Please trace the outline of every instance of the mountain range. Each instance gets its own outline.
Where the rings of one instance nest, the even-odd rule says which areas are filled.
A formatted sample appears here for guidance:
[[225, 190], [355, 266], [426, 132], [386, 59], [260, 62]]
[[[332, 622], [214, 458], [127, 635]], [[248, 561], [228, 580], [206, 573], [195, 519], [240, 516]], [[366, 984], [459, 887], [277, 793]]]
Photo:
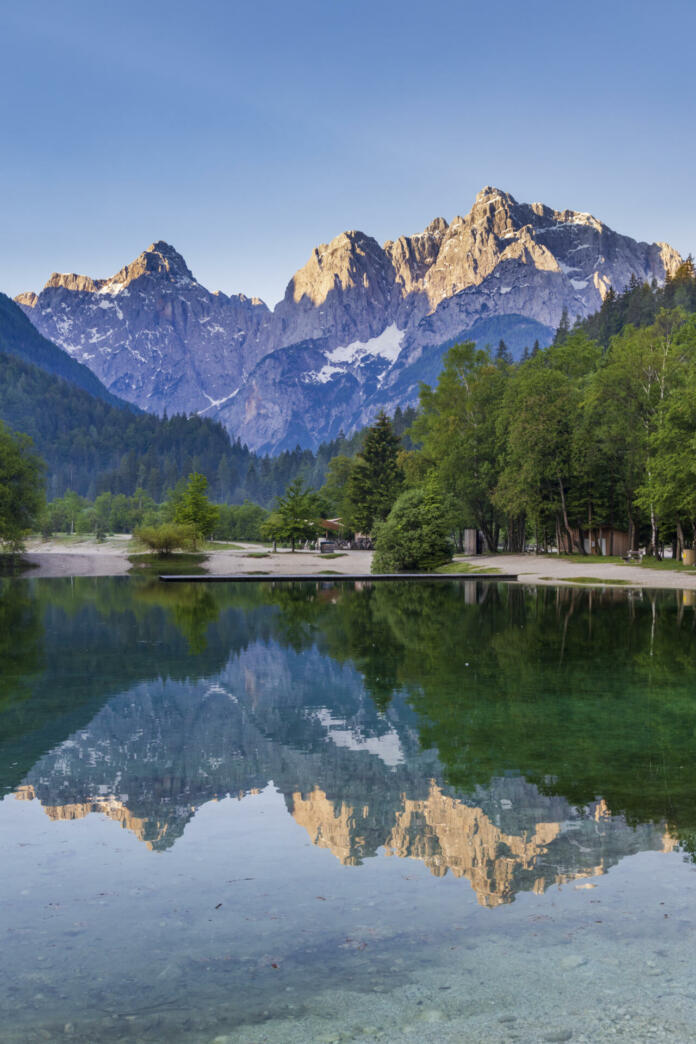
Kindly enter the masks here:
[[548, 344], [563, 314], [584, 318], [597, 310], [610, 287], [621, 291], [632, 278], [661, 283], [683, 260], [667, 243], [646, 244], [619, 234], [589, 214], [518, 202], [504, 190], [485, 187], [466, 216], [435, 220], [421, 233], [381, 244], [361, 231], [347, 231], [315, 249], [306, 264], [290, 280], [284, 298], [271, 310], [260, 299], [209, 291], [196, 280], [180, 253], [160, 240], [108, 280], [54, 272], [40, 293], [21, 293], [16, 299], [39, 332], [91, 369], [112, 393], [152, 413], [193, 412], [221, 421], [233, 435], [260, 452], [276, 452], [299, 445], [311, 447], [370, 422], [378, 411], [416, 404], [420, 381], [435, 382], [446, 346], [462, 338], [496, 346], [501, 337], [515, 356], [534, 343]]

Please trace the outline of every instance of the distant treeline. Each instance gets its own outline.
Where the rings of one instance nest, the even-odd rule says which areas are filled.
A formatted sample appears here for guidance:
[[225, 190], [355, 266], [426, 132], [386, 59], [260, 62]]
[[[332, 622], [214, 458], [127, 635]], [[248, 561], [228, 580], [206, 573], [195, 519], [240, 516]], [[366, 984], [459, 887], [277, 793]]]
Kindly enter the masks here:
[[[181, 479], [162, 503], [156, 503], [142, 487], [132, 495], [104, 492], [91, 501], [71, 490], [47, 504], [40, 518], [40, 526], [45, 537], [57, 533], [95, 534], [101, 538], [113, 533], [131, 533], [143, 527], [151, 527], [174, 521], [177, 513], [177, 505], [183, 494], [185, 482]], [[213, 540], [246, 540], [257, 541], [262, 539], [261, 525], [268, 516], [268, 510], [249, 501], [238, 505], [228, 504], [219, 505], [214, 529], [210, 535]]]

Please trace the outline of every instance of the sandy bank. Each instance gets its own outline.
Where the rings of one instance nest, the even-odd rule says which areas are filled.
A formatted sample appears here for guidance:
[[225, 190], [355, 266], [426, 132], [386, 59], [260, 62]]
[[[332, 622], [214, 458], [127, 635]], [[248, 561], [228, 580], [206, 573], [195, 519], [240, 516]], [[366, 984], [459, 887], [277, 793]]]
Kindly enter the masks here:
[[[467, 559], [480, 570], [495, 569], [502, 573], [516, 574], [522, 583], [556, 583], [579, 577], [595, 577], [600, 581], [620, 580], [631, 585], [654, 588], [696, 589], [696, 573], [644, 568], [638, 565], [606, 563], [599, 559], [590, 563], [557, 558], [553, 555], [499, 555]], [[133, 551], [130, 535], [118, 534], [98, 544], [94, 538], [61, 538], [45, 541], [36, 539], [28, 542], [25, 558], [34, 567], [28, 575], [33, 577], [110, 576], [127, 574], [130, 568], [128, 557]], [[349, 551], [333, 559], [311, 551], [266, 551], [254, 544], [241, 544], [238, 550], [212, 550], [203, 566], [208, 573], [274, 575], [328, 573], [340, 575], [370, 572], [372, 554], [364, 551]], [[162, 571], [167, 572], [166, 559], [162, 562]]]
[[637, 565], [604, 562], [599, 558], [592, 562], [577, 562], [552, 555], [514, 554], [498, 554], [468, 559], [479, 568], [496, 568], [502, 572], [516, 574], [520, 583], [556, 583], [579, 577], [595, 577], [600, 581], [612, 581], [619, 580], [631, 585], [652, 588], [696, 589], [696, 572], [690, 573], [677, 570], [647, 568]]

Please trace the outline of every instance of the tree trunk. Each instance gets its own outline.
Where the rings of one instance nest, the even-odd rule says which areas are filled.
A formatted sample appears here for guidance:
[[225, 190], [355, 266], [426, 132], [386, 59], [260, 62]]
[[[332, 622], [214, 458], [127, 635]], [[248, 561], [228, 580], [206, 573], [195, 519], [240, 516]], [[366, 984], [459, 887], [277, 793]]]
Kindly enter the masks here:
[[657, 536], [658, 532], [657, 521], [653, 503], [651, 501], [650, 508], [650, 517], [651, 531], [650, 544], [646, 552], [659, 559], [660, 557], [659, 550], [657, 544]]
[[574, 540], [569, 523], [565, 498], [565, 494], [562, 481], [560, 475], [558, 477], [558, 484], [561, 500], [563, 523], [568, 543], [568, 551], [571, 553], [574, 545], [582, 555], [584, 552], [584, 547], [580, 544], [578, 539]]
[[629, 514], [628, 535], [629, 551], [637, 551], [636, 542], [636, 528], [633, 516]]

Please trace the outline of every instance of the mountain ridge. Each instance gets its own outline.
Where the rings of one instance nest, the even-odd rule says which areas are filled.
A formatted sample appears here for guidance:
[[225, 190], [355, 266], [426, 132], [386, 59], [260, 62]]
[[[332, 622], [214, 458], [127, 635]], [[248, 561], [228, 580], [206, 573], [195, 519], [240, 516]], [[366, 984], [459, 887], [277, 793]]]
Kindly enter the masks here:
[[[620, 291], [632, 279], [663, 282], [683, 260], [667, 243], [641, 243], [615, 232], [590, 214], [572, 210], [557, 211], [540, 203], [519, 203], [509, 192], [486, 185], [465, 217], [435, 218], [424, 231], [381, 244], [364, 232], [351, 229], [316, 247], [288, 283], [285, 294], [272, 311], [260, 299], [209, 291], [196, 280], [181, 255], [161, 239], [107, 280], [54, 273], [40, 293], [19, 294], [17, 301], [41, 332], [95, 371], [113, 392], [152, 412], [186, 410], [214, 417], [253, 448], [273, 452], [288, 448], [292, 439], [312, 448], [341, 428], [348, 433], [394, 402], [391, 389], [399, 388], [399, 406], [415, 404], [423, 355], [436, 356], [438, 347], [464, 337], [485, 320], [489, 334], [498, 320], [515, 338], [513, 315], [527, 328], [532, 321], [540, 343], [548, 343], [563, 313], [584, 318], [597, 310], [610, 287]], [[302, 358], [308, 369], [291, 369]]]

